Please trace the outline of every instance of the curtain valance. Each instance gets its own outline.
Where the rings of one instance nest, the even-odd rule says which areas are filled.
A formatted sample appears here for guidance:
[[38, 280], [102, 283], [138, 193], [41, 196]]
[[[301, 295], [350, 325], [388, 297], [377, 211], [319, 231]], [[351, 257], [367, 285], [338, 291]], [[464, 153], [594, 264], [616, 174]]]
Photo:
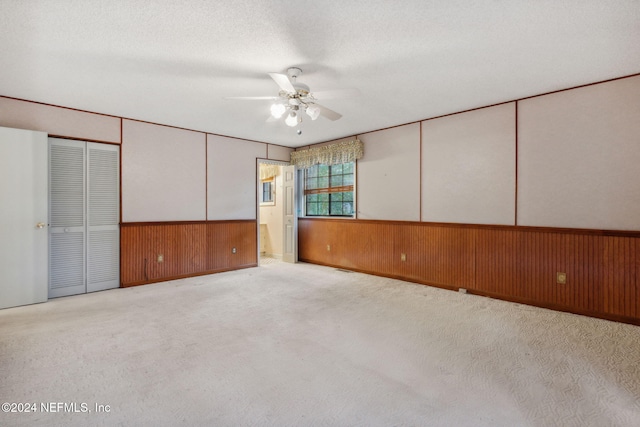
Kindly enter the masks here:
[[280, 166], [275, 164], [261, 164], [259, 169], [260, 173], [260, 180], [264, 180], [272, 178], [278, 175], [280, 170]]
[[291, 164], [295, 165], [299, 168], [308, 168], [316, 164], [320, 164], [333, 165], [352, 162], [363, 157], [364, 149], [363, 143], [357, 139], [348, 141], [297, 151], [291, 152]]

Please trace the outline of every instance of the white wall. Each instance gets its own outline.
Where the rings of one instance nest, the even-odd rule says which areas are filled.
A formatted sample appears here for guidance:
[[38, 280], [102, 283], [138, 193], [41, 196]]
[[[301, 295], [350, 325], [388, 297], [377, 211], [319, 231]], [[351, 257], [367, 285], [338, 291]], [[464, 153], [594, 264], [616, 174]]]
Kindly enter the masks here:
[[122, 144], [122, 221], [130, 222], [192, 221], [230, 219], [256, 219], [256, 158], [289, 161], [292, 148], [269, 144], [211, 135], [203, 133], [77, 110], [15, 99], [0, 96], [0, 126], [43, 131], [55, 136], [111, 143]]
[[267, 146], [267, 158], [273, 160], [283, 161], [290, 162], [290, 153], [295, 150], [293, 148], [285, 147], [269, 144]]
[[257, 174], [257, 158], [266, 158], [267, 154], [266, 144], [213, 135], [207, 135], [207, 155], [208, 175], [207, 180], [208, 220], [251, 219], [256, 219], [257, 199], [256, 186]]
[[181, 221], [206, 219], [206, 181], [205, 134], [201, 133], [129, 120], [123, 120], [122, 170], [122, 200], [123, 222]]
[[439, 222], [515, 225], [515, 103], [501, 105], [435, 119], [422, 122], [422, 217], [424, 221]]
[[420, 221], [420, 123], [414, 123], [407, 125], [360, 135], [359, 139], [364, 143], [364, 157], [357, 162], [357, 218], [362, 219], [393, 220]]
[[357, 183], [358, 219], [463, 223], [622, 230], [640, 230], [640, 179], [640, 75], [545, 95], [359, 135], [365, 146], [364, 157], [358, 161]]
[[637, 76], [520, 101], [518, 105], [519, 116], [518, 215], [518, 225], [605, 229], [640, 230], [640, 76]]
[[[518, 101], [518, 176], [517, 225], [581, 228], [640, 230], [640, 182], [637, 171], [640, 163], [640, 75]], [[365, 146], [365, 156], [358, 162], [357, 177], [358, 218], [368, 219], [505, 224], [512, 224], [515, 191], [506, 191], [516, 183], [511, 151], [516, 142], [511, 121], [514, 102], [498, 106], [359, 135]], [[123, 222], [237, 219], [256, 219], [256, 157], [289, 161], [290, 148], [211, 135], [52, 106], [0, 97], [0, 125], [42, 131], [58, 136], [118, 143], [122, 142], [122, 192]], [[120, 122], [124, 136], [120, 142]]]
[[114, 143], [120, 143], [120, 130], [121, 118], [108, 116], [30, 102], [0, 97], [0, 126], [46, 132], [50, 135]]

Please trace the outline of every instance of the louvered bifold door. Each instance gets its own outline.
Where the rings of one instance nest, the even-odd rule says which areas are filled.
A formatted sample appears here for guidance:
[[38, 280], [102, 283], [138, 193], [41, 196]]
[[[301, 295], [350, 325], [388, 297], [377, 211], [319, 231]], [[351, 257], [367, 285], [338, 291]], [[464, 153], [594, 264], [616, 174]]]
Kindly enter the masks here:
[[85, 142], [49, 138], [50, 171], [49, 182], [49, 230], [50, 234], [49, 245], [49, 298], [71, 295], [86, 292], [85, 259]]
[[87, 228], [87, 292], [96, 291], [119, 287], [119, 147], [105, 144], [87, 143], [87, 180], [88, 192], [87, 215], [88, 219]]

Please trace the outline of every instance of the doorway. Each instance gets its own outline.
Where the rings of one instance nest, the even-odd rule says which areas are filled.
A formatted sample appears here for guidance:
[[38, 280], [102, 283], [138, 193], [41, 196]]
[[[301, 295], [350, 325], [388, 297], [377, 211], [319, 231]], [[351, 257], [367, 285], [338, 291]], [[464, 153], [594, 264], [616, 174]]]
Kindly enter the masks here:
[[282, 262], [297, 262], [297, 219], [295, 213], [295, 167], [285, 162], [272, 161], [259, 159], [257, 167], [257, 188], [258, 244], [258, 253], [259, 265], [265, 265]]

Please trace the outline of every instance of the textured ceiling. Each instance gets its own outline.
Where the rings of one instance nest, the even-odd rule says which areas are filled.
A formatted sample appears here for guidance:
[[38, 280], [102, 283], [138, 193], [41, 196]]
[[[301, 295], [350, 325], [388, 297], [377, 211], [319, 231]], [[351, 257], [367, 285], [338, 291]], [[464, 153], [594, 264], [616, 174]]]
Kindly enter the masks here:
[[[0, 95], [9, 96], [214, 133], [289, 146], [301, 146], [537, 94], [640, 72], [640, 0], [597, 0], [512, 1], [502, 0], [309, 1], [119, 0], [0, 0]], [[224, 100], [226, 96], [277, 95], [278, 89], [266, 72], [285, 72], [290, 65], [304, 69], [299, 80], [316, 91], [349, 88], [359, 89], [359, 97], [323, 101], [324, 105], [343, 114], [339, 121], [304, 119], [301, 136], [282, 122], [267, 123], [270, 101]]]

